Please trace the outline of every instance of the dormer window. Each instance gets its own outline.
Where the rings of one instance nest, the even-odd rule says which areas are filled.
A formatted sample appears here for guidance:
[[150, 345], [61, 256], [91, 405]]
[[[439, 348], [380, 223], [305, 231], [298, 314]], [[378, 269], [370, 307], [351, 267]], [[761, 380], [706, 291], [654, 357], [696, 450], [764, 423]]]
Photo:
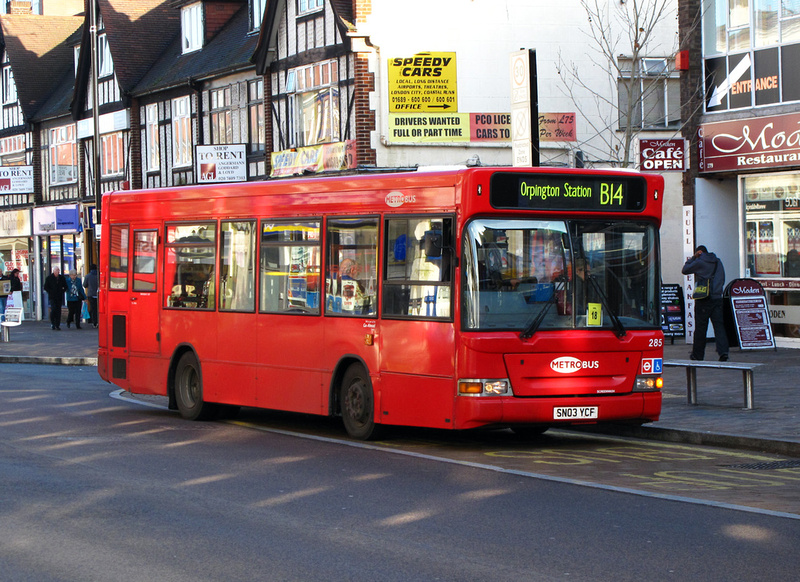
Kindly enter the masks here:
[[182, 53], [184, 54], [201, 49], [203, 44], [203, 23], [202, 2], [197, 2], [181, 9], [182, 41]]
[[102, 34], [97, 37], [98, 63], [98, 78], [101, 78], [109, 76], [113, 73], [113, 62], [110, 48], [106, 34]]
[[2, 104], [15, 104], [17, 101], [17, 90], [14, 78], [13, 72], [10, 66], [4, 66], [2, 69]]
[[250, 0], [251, 12], [251, 31], [255, 31], [260, 29], [267, 0]]
[[298, 14], [301, 15], [312, 12], [316, 11], [322, 8], [324, 3], [323, 0], [299, 0], [299, 7]]

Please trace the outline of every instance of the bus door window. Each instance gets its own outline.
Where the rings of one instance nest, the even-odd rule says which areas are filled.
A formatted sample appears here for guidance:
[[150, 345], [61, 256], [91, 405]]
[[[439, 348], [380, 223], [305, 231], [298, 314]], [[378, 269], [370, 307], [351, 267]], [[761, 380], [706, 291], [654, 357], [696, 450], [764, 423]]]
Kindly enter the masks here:
[[221, 222], [220, 239], [220, 309], [228, 311], [241, 311], [252, 312], [255, 308], [255, 276], [256, 230], [255, 221], [225, 221]]
[[128, 225], [112, 225], [110, 231], [109, 279], [109, 284], [110, 290], [118, 290], [122, 291], [127, 290], [128, 286], [129, 229]]
[[133, 291], [140, 292], [152, 292], [156, 290], [156, 271], [157, 245], [157, 231], [153, 230], [146, 231], [134, 231], [133, 279]]
[[451, 318], [451, 270], [453, 247], [452, 218], [426, 218], [408, 217], [387, 219], [386, 229], [383, 316], [405, 316], [417, 318]]
[[216, 227], [215, 223], [200, 223], [196, 224], [167, 224], [167, 233], [165, 277], [166, 306], [175, 308], [214, 309], [215, 301]]
[[656, 235], [652, 225], [639, 223], [576, 221], [571, 226], [576, 265], [585, 264], [588, 285], [584, 286], [587, 294], [585, 298], [576, 297], [576, 301], [584, 301], [576, 312], [579, 317], [587, 318], [587, 305], [594, 304], [598, 314], [595, 325], [610, 325], [609, 315], [621, 317], [625, 326], [660, 325], [656, 299], [658, 290]]
[[328, 219], [327, 229], [326, 313], [375, 316], [377, 312], [377, 260], [378, 220], [374, 218], [349, 219]]
[[285, 221], [263, 222], [261, 228], [260, 310], [264, 312], [281, 313], [292, 312], [319, 314], [320, 278], [320, 221], [316, 220], [310, 221]]

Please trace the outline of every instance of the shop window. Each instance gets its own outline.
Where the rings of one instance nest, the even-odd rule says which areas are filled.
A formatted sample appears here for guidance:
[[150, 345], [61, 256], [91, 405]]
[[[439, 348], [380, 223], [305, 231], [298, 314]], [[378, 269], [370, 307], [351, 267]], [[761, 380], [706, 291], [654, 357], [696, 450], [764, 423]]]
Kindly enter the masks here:
[[377, 312], [377, 259], [378, 221], [372, 218], [329, 219], [327, 229], [326, 314], [336, 314], [358, 316], [375, 316]]
[[211, 110], [210, 115], [211, 137], [211, 144], [233, 144], [233, 138], [232, 115], [230, 108], [231, 104], [231, 91], [230, 86], [222, 89], [212, 90], [210, 94]]
[[122, 132], [117, 132], [101, 136], [101, 178], [112, 177], [124, 175], [125, 167], [124, 151], [125, 153], [124, 136]]
[[152, 230], [148, 231], [134, 231], [133, 282], [133, 291], [144, 292], [152, 292], [156, 290], [156, 271], [157, 249], [157, 231]]
[[50, 168], [50, 178], [51, 184], [56, 185], [71, 183], [77, 181], [77, 150], [75, 128], [75, 124], [52, 129], [49, 132], [50, 141], [49, 146]]
[[751, 176], [743, 177], [743, 189], [746, 212], [746, 267], [748, 276], [767, 278], [789, 278], [800, 277], [800, 177], [793, 174], [771, 174], [773, 175]]
[[336, 61], [327, 61], [289, 71], [286, 82], [286, 92], [289, 96], [289, 133], [292, 148], [340, 141], [340, 110], [338, 80], [338, 65]]
[[265, 222], [261, 226], [261, 295], [260, 308], [261, 312], [320, 314], [320, 221]]
[[110, 231], [110, 244], [109, 267], [110, 290], [127, 290], [128, 286], [128, 262], [129, 250], [128, 241], [129, 227], [126, 225], [112, 225]]
[[228, 222], [222, 221], [220, 235], [220, 310], [253, 312], [255, 306], [255, 267], [256, 245], [256, 225], [255, 221]]
[[427, 216], [390, 219], [386, 223], [385, 265], [383, 291], [383, 315], [418, 318], [451, 318], [451, 257], [453, 252], [452, 233], [452, 218], [432, 218]]
[[215, 291], [216, 237], [214, 222], [193, 224], [167, 225], [167, 239], [165, 251], [166, 256], [164, 278], [166, 299], [166, 307], [213, 310], [215, 306]]
[[[620, 77], [618, 81], [618, 108], [620, 130], [629, 127], [654, 130], [660, 129], [673, 130], [680, 127], [680, 80], [673, 68], [671, 59], [663, 58], [645, 58], [636, 60], [620, 57], [619, 61]], [[632, 102], [630, 121], [628, 117], [628, 109]]]
[[190, 96], [177, 98], [172, 100], [172, 151], [173, 163], [174, 167], [190, 166], [192, 162], [191, 108]]
[[202, 2], [183, 7], [181, 11], [182, 43], [182, 53], [184, 54], [198, 50], [203, 47], [203, 23]]
[[150, 104], [145, 107], [146, 156], [147, 171], [155, 172], [160, 170], [160, 141], [158, 111], [158, 104]]

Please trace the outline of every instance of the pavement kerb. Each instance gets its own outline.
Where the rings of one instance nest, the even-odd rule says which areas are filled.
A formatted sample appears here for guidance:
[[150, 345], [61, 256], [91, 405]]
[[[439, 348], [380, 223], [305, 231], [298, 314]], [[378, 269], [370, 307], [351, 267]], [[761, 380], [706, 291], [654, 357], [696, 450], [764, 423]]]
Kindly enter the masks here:
[[654, 427], [645, 425], [641, 426], [619, 425], [599, 425], [575, 428], [571, 429], [579, 432], [618, 436], [672, 443], [689, 444], [729, 449], [754, 450], [772, 454], [796, 457], [800, 457], [800, 442], [778, 440], [759, 437], [750, 437], [739, 435], [682, 429]]
[[65, 357], [43, 356], [0, 356], [0, 363], [32, 364], [43, 365], [89, 366], [97, 366], [97, 357]]

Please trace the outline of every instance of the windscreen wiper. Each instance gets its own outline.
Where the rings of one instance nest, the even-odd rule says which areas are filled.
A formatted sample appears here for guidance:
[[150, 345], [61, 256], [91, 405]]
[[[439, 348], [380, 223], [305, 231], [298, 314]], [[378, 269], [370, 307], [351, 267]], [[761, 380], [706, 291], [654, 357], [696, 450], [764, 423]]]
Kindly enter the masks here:
[[627, 332], [618, 315], [610, 306], [609, 301], [599, 284], [593, 275], [587, 275], [588, 279], [593, 286], [597, 293], [603, 306], [611, 319], [616, 336], [620, 339], [625, 336]]
[[545, 305], [529, 324], [525, 328], [520, 334], [520, 339], [530, 339], [536, 332], [549, 311], [550, 307], [557, 302], [557, 292], [554, 284], [552, 296]]

